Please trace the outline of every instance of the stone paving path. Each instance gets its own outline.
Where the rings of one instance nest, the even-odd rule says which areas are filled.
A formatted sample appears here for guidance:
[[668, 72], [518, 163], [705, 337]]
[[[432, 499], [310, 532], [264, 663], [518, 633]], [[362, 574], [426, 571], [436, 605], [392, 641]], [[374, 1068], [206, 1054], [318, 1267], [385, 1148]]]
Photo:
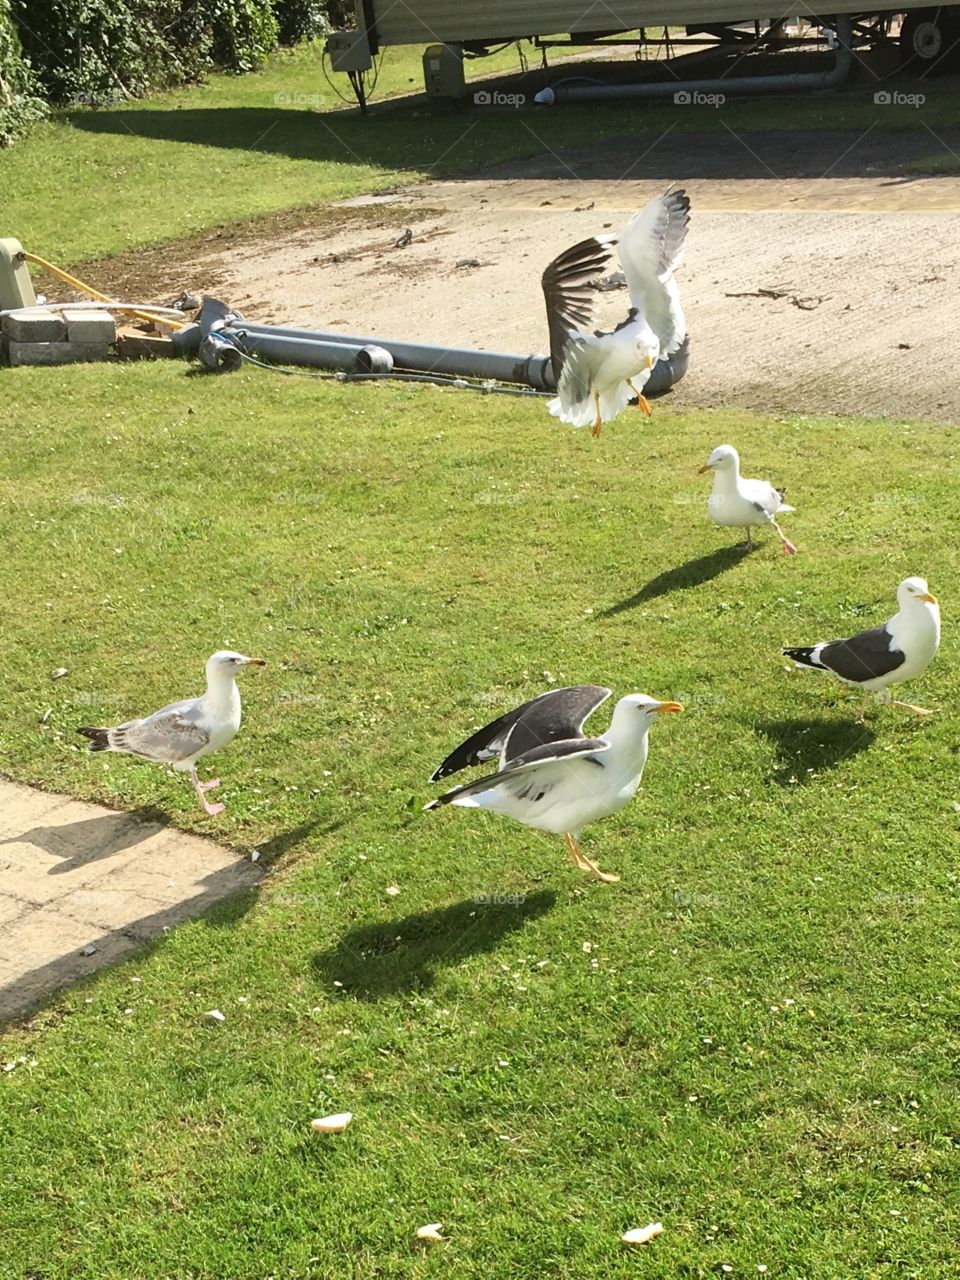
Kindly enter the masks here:
[[[0, 780], [0, 1023], [23, 1014], [44, 996], [105, 965], [115, 962], [140, 944], [241, 889], [258, 884], [261, 868], [211, 841], [128, 814]], [[95, 946], [93, 954], [82, 956], [82, 948]]]

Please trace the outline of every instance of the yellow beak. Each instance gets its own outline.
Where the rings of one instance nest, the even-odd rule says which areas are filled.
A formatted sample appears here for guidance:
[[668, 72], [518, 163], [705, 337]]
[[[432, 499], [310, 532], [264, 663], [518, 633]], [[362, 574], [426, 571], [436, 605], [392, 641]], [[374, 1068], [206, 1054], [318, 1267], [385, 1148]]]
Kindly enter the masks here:
[[252, 658], [248, 660], [247, 665], [252, 665], [261, 667], [265, 667], [267, 664], [266, 660], [264, 660], [257, 658]]
[[919, 596], [920, 601], [937, 605], [938, 601], [936, 597], [930, 593], [926, 593]]
[[667, 701], [659, 704], [657, 708], [657, 713], [669, 712], [674, 713], [681, 713], [684, 709], [681, 703], [673, 701]]
[[697, 474], [702, 474], [710, 470], [711, 470], [709, 464], [705, 464], [699, 468]]
[[653, 369], [655, 362], [649, 354], [645, 354], [645, 359], [646, 365], [648, 369]]

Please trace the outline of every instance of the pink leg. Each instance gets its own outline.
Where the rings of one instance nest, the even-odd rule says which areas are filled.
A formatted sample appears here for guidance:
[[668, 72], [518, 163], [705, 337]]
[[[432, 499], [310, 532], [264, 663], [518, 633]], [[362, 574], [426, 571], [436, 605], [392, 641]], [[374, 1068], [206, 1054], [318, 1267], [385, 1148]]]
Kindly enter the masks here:
[[219, 778], [218, 778], [211, 780], [198, 783], [199, 789], [205, 792], [217, 788], [222, 784]]
[[[196, 793], [205, 812], [210, 816], [215, 816], [224, 811], [225, 807], [224, 803], [209, 804], [204, 793], [205, 787], [199, 780], [195, 768], [191, 772], [191, 780], [194, 786]], [[218, 779], [216, 784], [219, 785]]]

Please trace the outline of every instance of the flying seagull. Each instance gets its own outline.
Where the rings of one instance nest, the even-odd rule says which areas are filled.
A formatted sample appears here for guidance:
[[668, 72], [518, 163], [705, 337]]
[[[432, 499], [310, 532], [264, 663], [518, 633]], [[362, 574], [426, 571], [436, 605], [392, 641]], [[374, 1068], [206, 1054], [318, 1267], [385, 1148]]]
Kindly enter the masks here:
[[926, 581], [919, 577], [910, 577], [901, 582], [897, 590], [898, 612], [881, 626], [864, 631], [848, 639], [798, 648], [785, 648], [781, 651], [799, 665], [830, 672], [843, 682], [864, 689], [864, 701], [857, 716], [858, 723], [863, 721], [872, 692], [882, 692], [885, 703], [922, 715], [932, 714], [931, 710], [891, 699], [887, 686], [914, 678], [925, 670], [937, 652], [940, 638], [940, 618], [938, 601], [930, 592]]
[[128, 721], [114, 728], [80, 727], [77, 732], [91, 739], [90, 751], [114, 751], [128, 753], [190, 773], [191, 780], [204, 811], [212, 816], [224, 811], [224, 803], [209, 804], [204, 793], [220, 786], [219, 778], [200, 783], [196, 769], [197, 760], [226, 746], [238, 732], [241, 720], [241, 702], [235, 678], [237, 671], [246, 666], [266, 666], [265, 661], [222, 649], [211, 655], [206, 664], [206, 691], [201, 697], [174, 702], [143, 719]]
[[782, 540], [784, 554], [796, 554], [797, 549], [782, 531], [775, 516], [792, 512], [796, 509], [783, 503], [782, 494], [766, 481], [742, 478], [740, 474], [740, 460], [737, 450], [729, 445], [720, 445], [712, 451], [706, 463], [699, 470], [699, 474], [713, 470], [713, 489], [707, 505], [708, 515], [720, 526], [745, 528], [747, 533], [746, 547], [752, 547], [752, 526], [771, 526]]
[[550, 690], [480, 729], [453, 751], [434, 772], [430, 781], [436, 781], [465, 768], [499, 757], [498, 772], [450, 790], [424, 807], [428, 810], [444, 804], [480, 808], [508, 816], [532, 828], [563, 835], [573, 864], [604, 882], [617, 882], [620, 876], [604, 872], [582, 853], [578, 841], [584, 825], [617, 812], [630, 801], [639, 787], [648, 751], [647, 733], [658, 713], [682, 711], [678, 702], [659, 701], [644, 694], [631, 694], [617, 701], [608, 731], [594, 738], [583, 734], [584, 721], [612, 694], [609, 688], [588, 685]]
[[682, 189], [657, 197], [629, 219], [619, 238], [619, 256], [632, 302], [627, 316], [612, 332], [592, 331], [594, 296], [588, 285], [608, 263], [618, 239], [602, 235], [582, 241], [553, 260], [544, 271], [541, 282], [546, 302], [553, 367], [558, 393], [548, 406], [550, 413], [578, 428], [593, 423], [593, 437], [599, 436], [602, 424], [616, 418], [634, 395], [645, 415], [652, 411], [642, 391], [657, 360], [677, 352], [686, 337], [686, 325], [673, 272], [680, 264], [689, 221], [690, 200]]

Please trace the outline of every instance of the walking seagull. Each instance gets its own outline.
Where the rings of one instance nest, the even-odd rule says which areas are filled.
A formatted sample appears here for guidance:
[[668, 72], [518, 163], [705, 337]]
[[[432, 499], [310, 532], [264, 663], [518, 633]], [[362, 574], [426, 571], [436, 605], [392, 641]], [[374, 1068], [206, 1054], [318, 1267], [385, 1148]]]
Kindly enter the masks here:
[[618, 241], [613, 236], [598, 236], [582, 241], [553, 260], [544, 271], [541, 282], [546, 302], [553, 367], [558, 393], [548, 406], [550, 413], [578, 428], [593, 423], [593, 437], [599, 436], [602, 424], [616, 418], [634, 395], [642, 412], [650, 416], [650, 407], [642, 391], [657, 360], [676, 353], [686, 338], [686, 325], [673, 272], [680, 264], [689, 221], [690, 200], [680, 189], [656, 198], [629, 219], [619, 238], [619, 256], [632, 302], [627, 317], [612, 332], [588, 331], [594, 316], [594, 296], [588, 285], [607, 264]]
[[932, 714], [931, 710], [891, 699], [887, 686], [914, 678], [925, 670], [937, 652], [940, 638], [940, 618], [938, 601], [930, 592], [926, 581], [919, 577], [910, 577], [901, 582], [897, 590], [898, 613], [881, 626], [860, 633], [848, 639], [798, 648], [785, 648], [781, 651], [799, 665], [830, 672], [843, 682], [864, 689], [864, 701], [856, 717], [858, 722], [863, 722], [871, 692], [881, 692], [885, 703], [922, 715]]
[[174, 702], [145, 718], [126, 722], [114, 728], [80, 727], [77, 732], [91, 739], [90, 750], [125, 752], [156, 762], [170, 765], [177, 771], [188, 772], [204, 811], [212, 817], [225, 809], [224, 803], [209, 804], [204, 793], [220, 786], [219, 778], [200, 783], [196, 769], [196, 761], [224, 747], [236, 736], [241, 722], [241, 701], [235, 678], [237, 671], [246, 666], [266, 666], [266, 661], [223, 649], [212, 654], [206, 664], [206, 691], [201, 697]]
[[584, 721], [612, 694], [609, 688], [588, 685], [550, 690], [480, 729], [458, 747], [435, 769], [431, 782], [499, 756], [499, 771], [445, 793], [425, 806], [428, 810], [444, 804], [481, 808], [513, 818], [531, 828], [563, 835], [573, 864], [604, 882], [617, 882], [621, 877], [603, 871], [580, 850], [579, 836], [584, 825], [615, 813], [627, 804], [638, 790], [648, 752], [647, 732], [659, 713], [683, 711], [679, 702], [657, 700], [644, 694], [631, 694], [617, 701], [609, 729], [599, 737], [584, 735]]
[[727, 527], [744, 527], [747, 533], [746, 547], [752, 547], [752, 527], [765, 525], [773, 528], [781, 539], [785, 554], [796, 554], [797, 549], [782, 531], [776, 519], [776, 515], [792, 512], [796, 509], [783, 503], [782, 494], [766, 481], [741, 478], [740, 473], [740, 460], [737, 450], [729, 445], [721, 445], [714, 449], [707, 461], [699, 470], [699, 474], [709, 471], [714, 472], [713, 489], [707, 505], [708, 515], [719, 525]]

